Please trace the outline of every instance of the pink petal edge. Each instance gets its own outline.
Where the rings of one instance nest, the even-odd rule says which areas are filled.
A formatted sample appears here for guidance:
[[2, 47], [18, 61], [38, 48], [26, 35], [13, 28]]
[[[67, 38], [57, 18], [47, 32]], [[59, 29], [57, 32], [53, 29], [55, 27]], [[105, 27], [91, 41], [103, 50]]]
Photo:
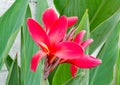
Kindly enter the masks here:
[[79, 32], [76, 36], [74, 40], [74, 42], [81, 43], [84, 36], [86, 32], [87, 31], [83, 30]]
[[75, 24], [78, 20], [78, 17], [76, 16], [72, 16], [74, 17], [69, 17], [67, 18], [68, 24], [68, 28]]
[[93, 42], [93, 39], [89, 39], [85, 40], [85, 41], [81, 43], [81, 45], [84, 49]]
[[80, 57], [77, 59], [72, 59], [67, 61], [67, 62], [76, 66], [80, 68], [92, 68], [97, 66], [103, 62], [99, 59], [98, 58], [94, 58], [94, 57], [87, 55], [82, 56], [84, 57]]
[[31, 60], [31, 66], [30, 67], [33, 72], [35, 72], [39, 63], [39, 62], [44, 55], [45, 55], [43, 51], [39, 51], [35, 54], [34, 54]]
[[70, 68], [71, 73], [73, 78], [75, 78], [77, 71], [77, 67], [75, 65], [71, 65]]

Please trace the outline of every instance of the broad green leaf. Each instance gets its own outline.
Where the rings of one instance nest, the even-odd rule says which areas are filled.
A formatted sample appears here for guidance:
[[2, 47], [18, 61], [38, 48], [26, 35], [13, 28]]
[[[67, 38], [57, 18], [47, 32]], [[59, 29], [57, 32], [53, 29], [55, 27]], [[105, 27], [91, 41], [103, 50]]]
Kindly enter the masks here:
[[85, 74], [86, 73], [82, 72], [79, 74], [74, 78], [72, 78], [65, 83], [64, 85], [85, 85], [87, 84], [82, 84], [82, 80], [83, 82], [86, 78], [85, 79]]
[[[73, 85], [77, 85], [79, 82], [79, 85], [88, 85], [89, 83], [89, 69], [80, 69], [78, 73], [80, 75], [78, 76], [74, 79], [74, 78], [67, 81], [68, 82], [64, 84], [66, 85], [70, 85], [68, 84]], [[75, 34], [75, 35], [81, 31], [79, 30], [86, 30], [86, 33], [84, 37], [83, 41], [87, 39], [88, 37], [89, 39], [89, 20], [88, 11], [87, 9], [83, 17], [82, 18], [82, 19], [79, 25], [78, 26], [77, 30]], [[85, 53], [88, 54], [89, 53], [89, 49], [88, 46]], [[84, 72], [84, 77], [83, 75]]]
[[21, 85], [20, 82], [20, 74], [19, 76], [20, 72], [19, 74], [20, 70], [17, 62], [17, 55], [14, 61], [13, 61], [11, 66], [10, 69], [9, 73], [7, 78], [6, 85]]
[[52, 82], [55, 74], [57, 70], [57, 66], [49, 75], [48, 78], [49, 84], [52, 85]]
[[5, 65], [6, 65], [8, 71], [10, 71], [10, 70], [13, 60], [10, 56], [11, 55], [8, 55], [5, 61]]
[[5, 61], [6, 58], [10, 49], [19, 30], [21, 25], [22, 25], [25, 14], [26, 9], [28, 4], [28, 0], [16, 0], [14, 3], [7, 11], [1, 18], [0, 16], [0, 70], [2, 66]]
[[[36, 19], [44, 28], [42, 20], [42, 15], [44, 11], [48, 8], [48, 5], [47, 0], [38, 0], [37, 4], [36, 13]], [[52, 81], [52, 77], [53, 79], [52, 75], [51, 78], [47, 79], [49, 80], [49, 82], [48, 84], [48, 81], [46, 81], [48, 85], [50, 83], [50, 85], [51, 85]], [[41, 79], [43, 79], [42, 77]], [[42, 85], [42, 83], [40, 84]]]
[[[58, 81], [59, 83], [59, 85], [62, 85], [71, 78], [70, 71], [70, 66], [66, 65], [59, 65], [58, 69], [57, 70], [53, 79], [53, 83], [51, 84], [56, 85], [57, 84], [58, 85]], [[85, 31], [86, 29], [86, 34], [84, 38], [85, 39], [89, 37], [89, 19], [87, 11], [86, 11], [83, 17], [82, 18], [82, 19], [79, 25], [78, 26], [77, 30], [76, 31], [75, 35], [79, 33], [80, 31], [84, 29]], [[84, 80], [85, 81], [79, 81], [79, 78], [75, 79], [75, 81], [74, 80], [73, 78], [72, 82], [75, 82], [76, 82], [77, 79], [77, 84], [78, 83], [82, 83], [83, 85], [87, 85], [89, 81], [89, 74], [88, 76], [89, 71], [87, 70], [83, 70], [81, 71], [86, 73]], [[80, 71], [79, 74], [81, 73]], [[61, 74], [62, 72], [62, 76]]]
[[116, 85], [120, 85], [120, 48], [119, 50], [119, 55], [117, 59], [116, 70], [116, 79], [115, 82], [116, 80]]
[[79, 24], [75, 33], [76, 36], [81, 30], [86, 30], [86, 33], [84, 38], [88, 38], [89, 36], [89, 21], [88, 10], [86, 10], [82, 18], [80, 23]]
[[31, 17], [31, 13], [29, 7], [28, 8], [26, 12], [26, 16], [23, 27], [22, 26], [21, 33], [21, 75], [22, 73], [21, 78], [21, 84], [24, 85], [40, 85], [40, 77], [41, 75], [40, 68], [38, 69], [37, 70], [35, 73], [31, 72], [30, 68], [30, 64], [31, 58], [36, 51], [37, 53], [38, 48], [33, 41], [30, 36], [26, 25], [26, 21], [28, 17]]
[[[119, 55], [116, 62], [116, 77], [115, 80], [116, 78], [115, 82], [116, 80], [116, 85], [120, 85], [120, 46], [119, 48]], [[118, 44], [120, 45], [120, 22], [119, 25], [119, 43]]]
[[82, 85], [89, 85], [89, 69], [80, 69], [77, 74], [75, 78], [71, 78], [62, 85], [79, 85], [77, 84]]
[[114, 29], [109, 37], [103, 46], [98, 55], [98, 59], [99, 58], [102, 60], [102, 64], [101, 65], [96, 67], [96, 68], [90, 70], [90, 81], [89, 85], [110, 85], [113, 79], [113, 71], [116, 59], [118, 55], [118, 47], [119, 31], [119, 27], [120, 23], [119, 25], [117, 25], [115, 29]]
[[54, 0], [54, 3], [56, 8], [60, 14], [60, 15], [64, 15], [71, 16], [75, 15], [79, 17], [79, 21], [81, 20], [84, 13], [86, 9], [88, 9], [90, 20], [90, 22], [91, 30], [95, 28], [98, 25], [111, 16], [120, 8], [119, 3], [120, 5], [120, 0], [115, 0], [117, 1], [111, 0], [107, 1], [109, 0]]
[[120, 85], [120, 48], [119, 51], [119, 55], [117, 59], [116, 70], [116, 85]]
[[70, 65], [68, 64], [63, 64], [59, 65], [53, 78], [52, 85], [63, 85], [64, 83], [65, 82], [71, 78]]
[[[22, 76], [21, 77], [21, 81], [22, 85], [41, 85], [44, 83], [42, 82], [46, 83], [44, 82], [43, 78], [44, 80], [43, 75], [43, 66], [41, 61], [38, 67], [36, 72], [32, 72], [30, 69], [30, 64], [32, 56], [39, 50], [38, 46], [34, 43], [30, 35], [29, 34], [27, 27], [26, 21], [28, 17], [31, 17], [31, 13], [29, 7], [28, 8], [26, 13], [26, 17], [24, 21], [24, 24], [21, 30], [21, 72]], [[37, 11], [37, 15], [37, 20], [41, 22], [42, 21], [38, 19], [39, 18], [41, 18], [42, 12], [43, 12], [45, 8], [41, 8], [43, 7], [42, 4], [43, 3], [47, 5], [46, 0], [38, 0], [37, 9], [35, 9], [40, 11]], [[47, 84], [48, 85], [49, 85], [49, 84], [46, 80]], [[40, 5], [42, 6], [39, 6]]]
[[94, 40], [94, 41], [90, 46], [90, 53], [94, 52], [96, 49], [97, 48], [104, 42], [106, 41], [111, 34], [111, 33], [115, 28], [116, 30], [116, 26], [118, 23], [119, 21], [120, 11], [119, 9], [116, 13], [106, 20], [96, 27], [90, 34], [91, 38], [95, 39]]
[[[86, 30], [86, 33], [83, 39], [83, 41], [89, 38], [90, 37], [90, 33], [89, 26], [90, 28], [89, 24], [89, 20], [88, 11], [87, 9], [83, 17], [82, 18], [82, 19], [79, 25], [78, 26], [77, 31], [75, 32], [79, 32], [81, 30]], [[82, 81], [79, 81], [78, 79], [77, 83], [80, 83], [80, 85], [88, 85], [89, 83], [89, 69], [80, 69], [80, 73], [79, 71], [80, 75], [81, 73], [85, 73], [84, 78], [83, 77]], [[85, 51], [86, 54], [90, 53], [89, 52], [89, 47], [87, 47]], [[76, 82], [75, 80], [74, 83], [76, 83]], [[81, 76], [82, 76], [82, 75], [81, 74]]]
[[46, 10], [44, 9], [48, 8], [47, 0], [38, 0], [37, 4], [36, 13], [36, 19], [39, 23], [43, 24], [42, 21], [42, 13]]

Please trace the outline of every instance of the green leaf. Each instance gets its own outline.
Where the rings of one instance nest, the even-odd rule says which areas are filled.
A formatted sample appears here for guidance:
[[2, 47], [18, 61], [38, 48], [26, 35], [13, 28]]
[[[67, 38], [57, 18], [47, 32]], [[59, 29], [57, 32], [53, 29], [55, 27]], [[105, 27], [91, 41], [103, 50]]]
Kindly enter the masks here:
[[116, 70], [116, 85], [120, 85], [120, 48], [119, 51], [119, 55], [117, 59]]
[[10, 69], [9, 73], [7, 78], [6, 85], [21, 85], [20, 82], [20, 72], [19, 74], [20, 70], [17, 62], [17, 55], [14, 61], [13, 61], [11, 66]]
[[38, 2], [37, 6], [36, 11], [36, 19], [39, 23], [43, 24], [42, 21], [42, 13], [46, 10], [44, 9], [48, 8], [47, 0], [38, 0], [37, 4]]
[[33, 41], [30, 36], [26, 25], [27, 24], [26, 21], [28, 17], [31, 17], [31, 14], [29, 6], [26, 12], [26, 16], [23, 27], [22, 26], [21, 33], [21, 75], [22, 73], [21, 78], [21, 84], [24, 85], [39, 85], [40, 83], [40, 78], [41, 72], [37, 68], [37, 72], [33, 73], [34, 72], [31, 72], [30, 68], [30, 64], [31, 58], [36, 51], [37, 53], [38, 48]]
[[116, 29], [116, 25], [117, 25], [119, 21], [120, 11], [119, 9], [117, 12], [108, 19], [96, 27], [91, 33], [91, 38], [95, 39], [94, 40], [94, 41], [90, 46], [90, 53], [93, 53], [96, 49], [97, 48], [104, 42], [106, 41], [111, 34], [112, 31]]
[[8, 55], [5, 61], [5, 65], [6, 65], [8, 71], [10, 71], [11, 66], [13, 61], [13, 59]]
[[[119, 56], [117, 57], [116, 66], [116, 77], [115, 80], [116, 78], [115, 82], [116, 80], [116, 85], [120, 85], [120, 47], [119, 48]], [[120, 45], [120, 21], [119, 24], [119, 43], [118, 44]]]
[[89, 27], [89, 21], [88, 10], [86, 10], [82, 18], [80, 23], [79, 24], [75, 33], [76, 36], [81, 30], [86, 30], [86, 34], [84, 38], [88, 38], [89, 36], [89, 29], [90, 25]]
[[63, 85], [64, 83], [65, 82], [69, 79], [71, 78], [70, 65], [68, 64], [63, 64], [59, 65], [55, 74], [53, 78], [52, 85]]
[[87, 84], [83, 84], [82, 81], [83, 81], [87, 78], [85, 78], [85, 74], [86, 73], [82, 72], [79, 74], [74, 78], [72, 78], [65, 83], [64, 85], [79, 85], [77, 84], [81, 85], [85, 85]]
[[16, 0], [15, 2], [7, 11], [1, 18], [0, 16], [0, 70], [2, 66], [5, 61], [5, 60], [12, 45], [14, 41], [14, 40], [16, 37], [20, 28], [20, 27], [22, 24], [25, 14], [26, 9], [28, 4], [28, 0]]
[[95, 28], [98, 25], [111, 16], [120, 8], [119, 3], [120, 5], [120, 0], [115, 0], [117, 1], [111, 0], [107, 1], [109, 0], [54, 0], [54, 3], [56, 8], [60, 14], [60, 15], [64, 15], [71, 16], [75, 15], [79, 17], [79, 21], [81, 20], [84, 13], [87, 8], [89, 11], [90, 22], [91, 30]]
[[89, 85], [110, 85], [111, 81], [112, 83], [113, 77], [113, 72], [116, 59], [118, 55], [118, 47], [119, 31], [119, 27], [120, 23], [119, 25], [117, 25], [115, 29], [114, 29], [109, 37], [103, 46], [98, 55], [98, 59], [99, 57], [102, 61], [102, 64], [99, 66], [95, 68], [90, 70], [90, 81]]
[[[32, 56], [39, 50], [38, 46], [34, 43], [30, 35], [29, 34], [28, 30], [26, 25], [27, 25], [26, 21], [28, 17], [31, 17], [31, 14], [29, 6], [26, 13], [26, 17], [24, 21], [24, 24], [21, 30], [21, 75], [22, 73], [21, 78], [21, 84], [24, 85], [41, 85], [44, 83], [42, 82], [46, 83], [44, 82], [43, 78], [44, 80], [43, 75], [43, 66], [41, 61], [40, 63], [36, 71], [37, 72], [32, 72], [30, 69], [30, 64]], [[43, 7], [41, 4], [43, 3], [47, 5], [47, 3], [44, 3], [48, 0], [38, 0], [38, 3], [41, 3], [39, 4], [37, 4], [37, 8], [36, 10], [40, 9], [38, 10], [40, 11], [37, 11], [37, 20], [40, 21], [41, 23], [41, 19], [39, 20], [38, 18], [42, 18], [40, 17], [42, 16], [42, 12], [43, 12], [45, 8], [41, 8]], [[49, 85], [48, 81], [46, 81], [47, 83], [47, 85]], [[39, 6], [40, 4], [42, 6]]]
[[[89, 38], [90, 37], [90, 33], [89, 26], [90, 28], [89, 24], [89, 20], [88, 11], [87, 9], [83, 17], [82, 18], [82, 19], [79, 25], [78, 26], [77, 31], [75, 32], [79, 33], [80, 30], [86, 30], [86, 33], [83, 39], [83, 41]], [[89, 69], [80, 69], [78, 73], [81, 73], [79, 74], [84, 73], [85, 73], [84, 78], [83, 77], [82, 81], [77, 80], [77, 82], [76, 81], [75, 79], [74, 83], [81, 83], [79, 84], [82, 85], [88, 85], [89, 83]], [[86, 54], [90, 53], [89, 52], [89, 47], [87, 47], [85, 51]], [[82, 75], [81, 74], [81, 76], [82, 76]], [[73, 80], [74, 80], [74, 79], [73, 78]]]
[[52, 85], [52, 82], [55, 74], [57, 70], [57, 66], [49, 75], [48, 78], [49, 84]]

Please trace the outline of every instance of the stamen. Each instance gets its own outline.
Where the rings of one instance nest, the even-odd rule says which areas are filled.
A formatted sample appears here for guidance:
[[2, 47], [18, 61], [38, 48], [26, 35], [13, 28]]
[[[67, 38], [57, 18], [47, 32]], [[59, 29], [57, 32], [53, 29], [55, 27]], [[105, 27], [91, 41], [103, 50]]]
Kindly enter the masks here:
[[76, 28], [72, 28], [70, 31], [65, 37], [64, 41], [67, 41], [72, 39], [76, 30]]

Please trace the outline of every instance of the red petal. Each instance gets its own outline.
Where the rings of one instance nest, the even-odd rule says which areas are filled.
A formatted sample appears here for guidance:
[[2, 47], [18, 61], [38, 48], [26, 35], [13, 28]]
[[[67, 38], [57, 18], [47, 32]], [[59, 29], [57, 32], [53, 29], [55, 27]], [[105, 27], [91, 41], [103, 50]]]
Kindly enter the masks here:
[[63, 42], [57, 45], [61, 46], [60, 47], [58, 51], [57, 49], [57, 52], [54, 54], [57, 56], [64, 59], [74, 59], [79, 58], [82, 54], [83, 56], [83, 49], [80, 47], [81, 46], [74, 42]]
[[46, 28], [47, 32], [50, 30], [53, 25], [58, 19], [58, 17], [54, 10], [52, 8], [48, 8], [43, 14], [42, 19]]
[[44, 30], [42, 28], [37, 22], [30, 18], [27, 20], [28, 28], [28, 29], [32, 38], [35, 42], [36, 44], [46, 48], [47, 49], [46, 47], [49, 46], [49, 42], [48, 37]]
[[32, 71], [34, 71], [35, 72], [40, 60], [41, 60], [41, 58], [45, 55], [43, 51], [39, 51], [35, 54], [34, 55], [31, 60], [31, 66], [30, 66]]
[[71, 65], [70, 70], [73, 78], [75, 78], [76, 73], [77, 71], [77, 67], [75, 65]]
[[94, 41], [92, 40], [94, 39], [88, 39], [84, 41], [81, 45], [84, 49], [85, 48]]
[[80, 43], [82, 40], [84, 36], [86, 31], [84, 30], [83, 30], [79, 32], [76, 36], [74, 40], [75, 42]]
[[97, 66], [102, 63], [100, 59], [92, 57], [93, 56], [86, 55], [77, 59], [73, 59], [66, 61], [68, 62], [79, 67], [80, 68], [91, 68]]
[[64, 38], [66, 32], [67, 24], [67, 18], [64, 16], [60, 17], [59, 19], [55, 24], [50, 31], [48, 35], [51, 43], [56, 43], [60, 41]]
[[72, 26], [73, 25], [78, 21], [78, 17], [74, 16], [75, 17], [69, 17], [67, 18], [68, 22], [68, 27]]

